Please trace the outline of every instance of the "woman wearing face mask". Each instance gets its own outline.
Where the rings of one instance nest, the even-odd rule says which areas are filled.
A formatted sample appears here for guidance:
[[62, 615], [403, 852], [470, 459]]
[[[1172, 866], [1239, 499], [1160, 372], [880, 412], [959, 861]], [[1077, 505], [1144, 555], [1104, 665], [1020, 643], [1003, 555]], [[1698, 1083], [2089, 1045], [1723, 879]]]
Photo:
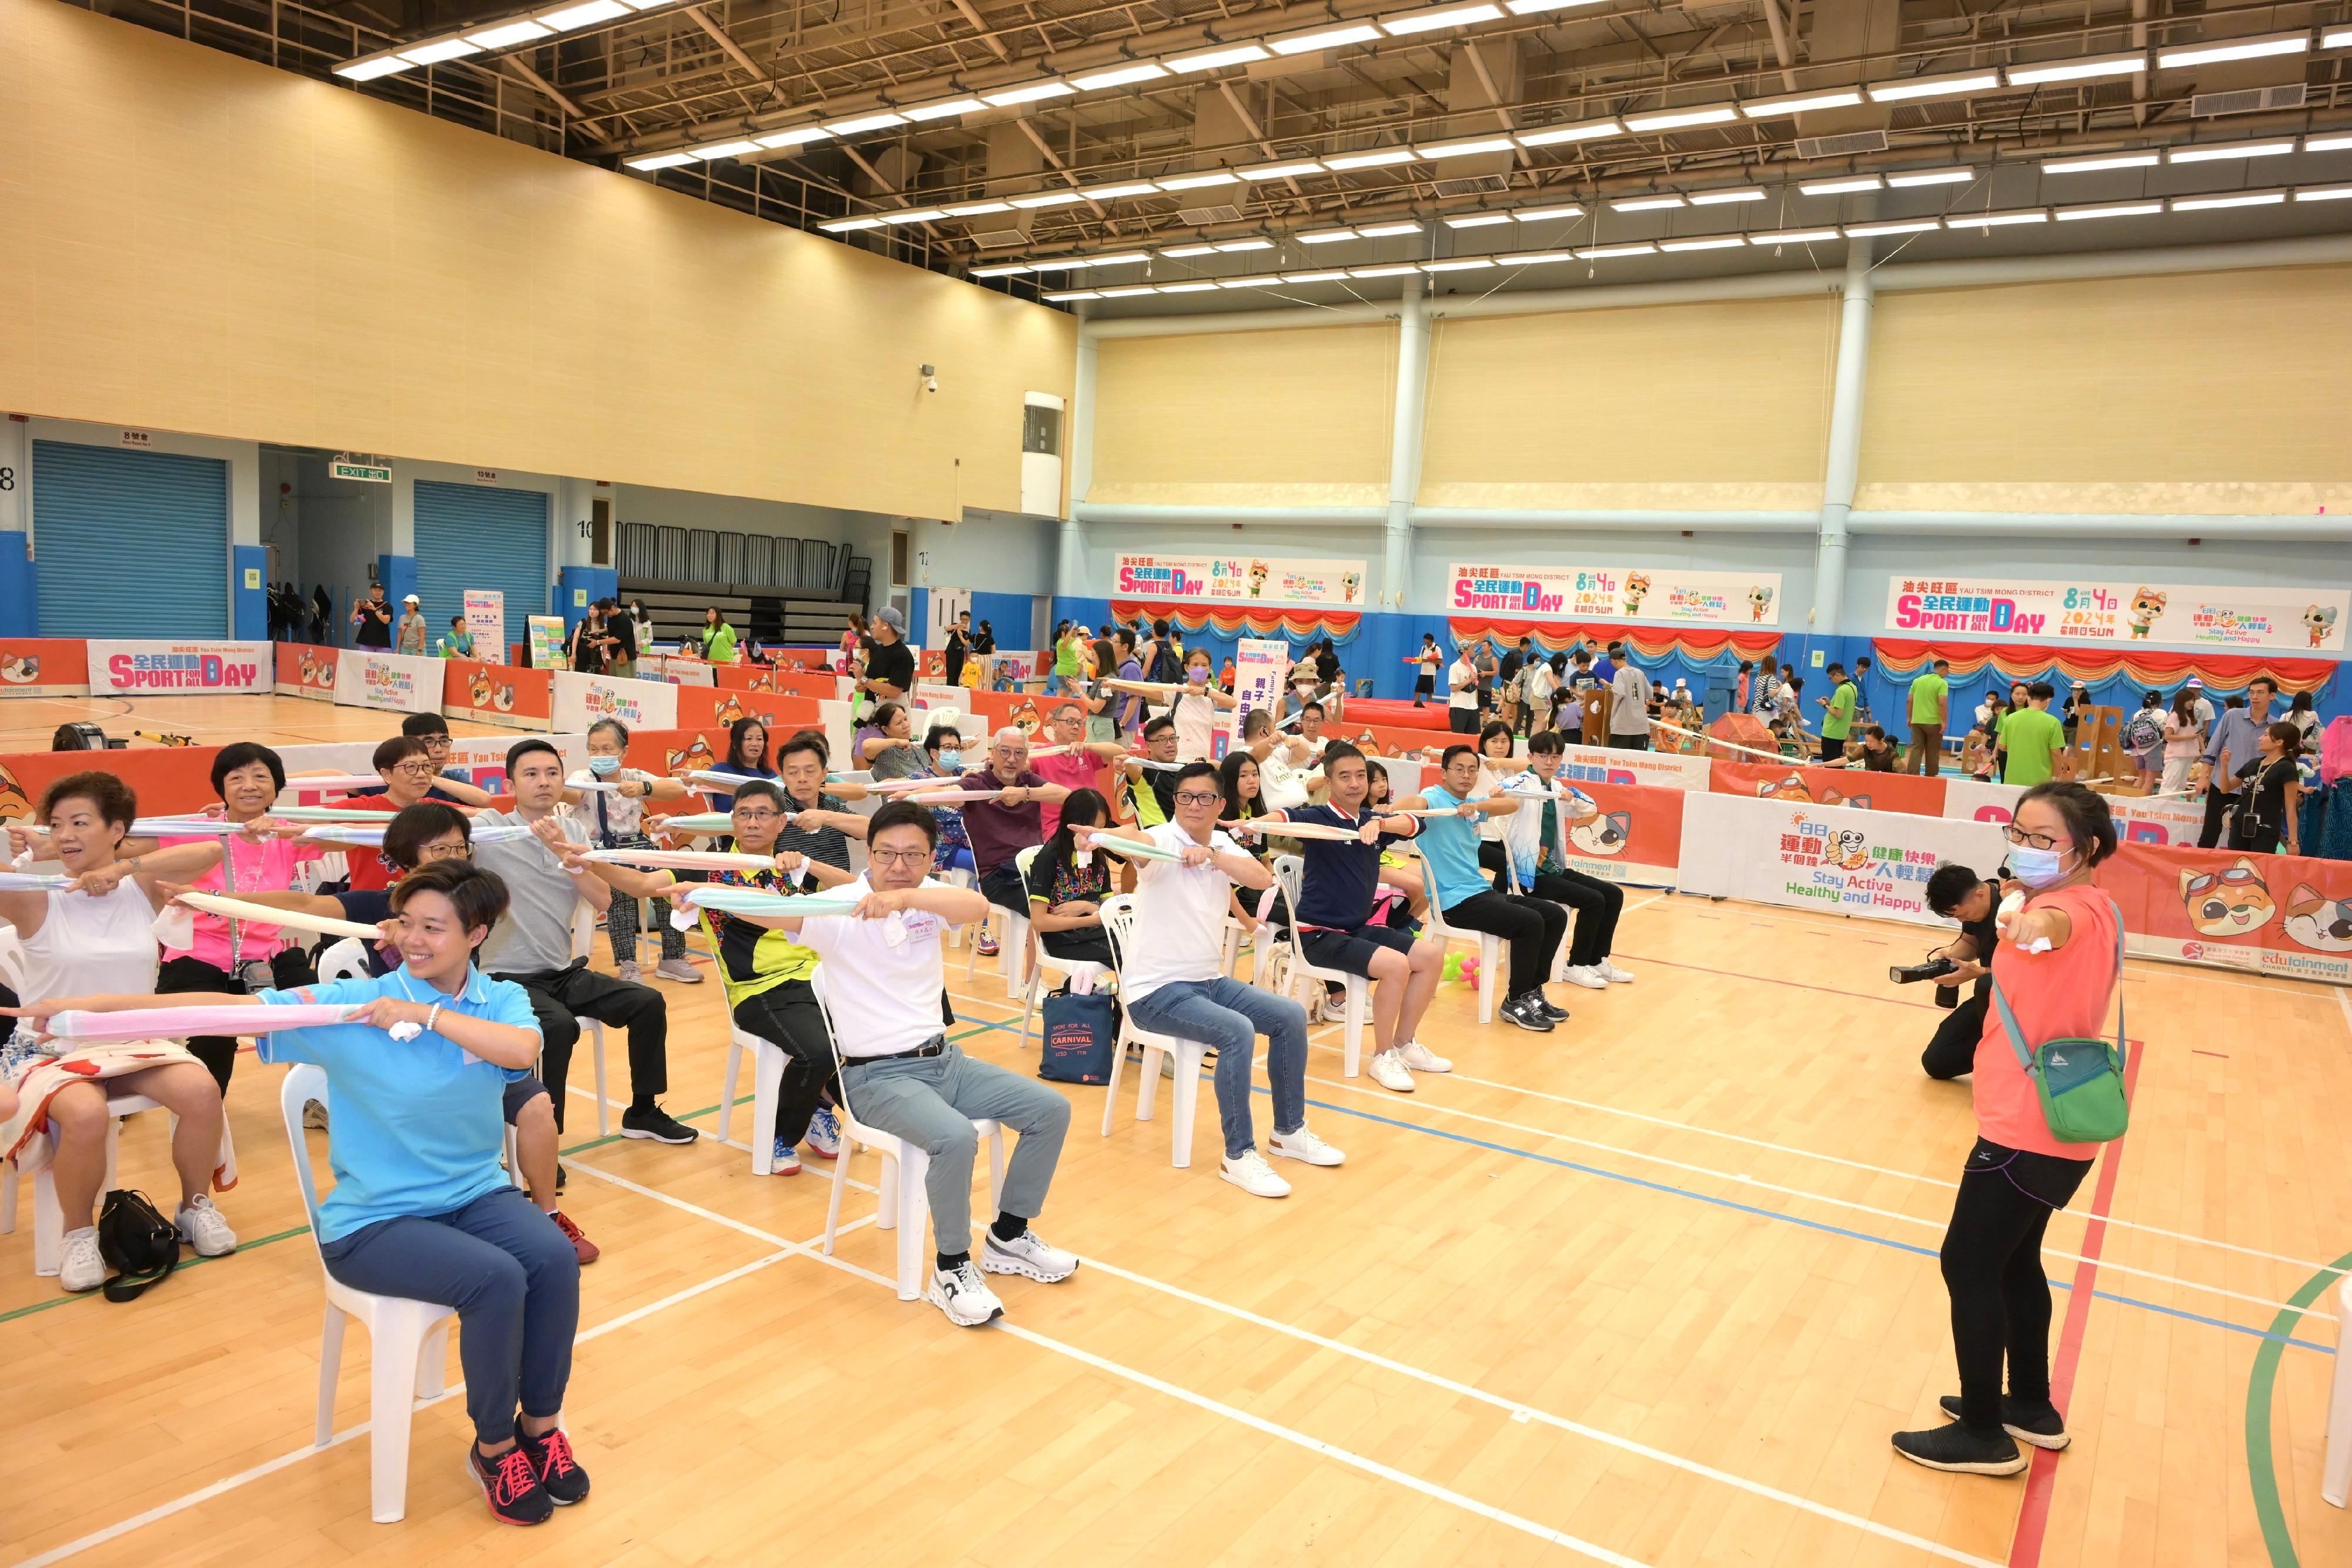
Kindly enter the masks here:
[[[589, 767], [568, 778], [567, 785], [611, 784], [614, 789], [581, 789], [581, 802], [570, 809], [587, 825], [599, 849], [655, 847], [643, 831], [646, 801], [682, 801], [688, 792], [684, 782], [623, 765], [630, 733], [621, 722], [606, 717], [591, 726], [586, 735]], [[615, 896], [607, 912], [606, 927], [620, 981], [641, 983], [637, 900]], [[656, 970], [657, 977], [687, 984], [699, 983], [702, 977], [686, 956], [685, 934], [671, 924], [668, 901], [654, 899], [652, 919], [661, 935], [662, 955]]]
[[634, 599], [629, 602], [627, 613], [635, 631], [635, 644], [641, 655], [650, 653], [655, 635], [653, 623], [639, 601]]
[[1177, 727], [1177, 758], [1181, 763], [1209, 759], [1219, 711], [1235, 706], [1238, 701], [1232, 694], [1215, 689], [1212, 680], [1213, 664], [1207, 649], [1195, 647], [1186, 656], [1184, 687], [1170, 698], [1168, 711]]
[[[932, 810], [940, 829], [934, 865], [938, 873], [959, 870], [976, 874], [976, 866], [961, 810], [950, 805], [932, 805]], [[939, 779], [951, 784], [966, 772], [961, 735], [954, 727], [934, 725], [925, 736], [918, 777]]]
[[[2040, 1250], [2050, 1215], [2068, 1204], [2104, 1145], [2059, 1142], [2046, 1122], [2036, 1086], [2021, 1065], [2000, 1007], [1990, 1008], [1971, 1068], [1979, 1137], [1965, 1164], [1940, 1259], [1948, 1292], [1961, 1392], [1939, 1401], [1952, 1425], [1894, 1435], [1895, 1451], [1930, 1469], [1994, 1475], [2018, 1474], [2030, 1461], [2017, 1442], [2059, 1450], [2071, 1440], [2051, 1398], [2048, 1359], [2051, 1296]], [[2120, 916], [2113, 901], [2094, 883], [2094, 868], [2116, 852], [2117, 837], [2105, 799], [2079, 783], [2053, 780], [2030, 788], [2019, 800], [2008, 828], [2010, 872], [2024, 894], [2021, 906], [2003, 900], [1991, 969], [1997, 997], [2005, 1000], [2028, 1052], [2052, 1039], [2111, 1039], [2105, 1021], [2120, 979]]]
[[[265, 815], [286, 783], [282, 762], [274, 749], [242, 741], [221, 749], [210, 771], [226, 821], [249, 826], [249, 833], [215, 839], [171, 839], [165, 844], [200, 846], [211, 852], [211, 868], [189, 880], [195, 891], [237, 895], [289, 891], [297, 867], [327, 854], [328, 846], [271, 831]], [[236, 991], [305, 984], [313, 977], [303, 946], [286, 939], [279, 927], [195, 911], [190, 945], [165, 949], [155, 988], [163, 993]], [[235, 1038], [193, 1037], [187, 1047], [211, 1071], [225, 1097], [238, 1052]]]

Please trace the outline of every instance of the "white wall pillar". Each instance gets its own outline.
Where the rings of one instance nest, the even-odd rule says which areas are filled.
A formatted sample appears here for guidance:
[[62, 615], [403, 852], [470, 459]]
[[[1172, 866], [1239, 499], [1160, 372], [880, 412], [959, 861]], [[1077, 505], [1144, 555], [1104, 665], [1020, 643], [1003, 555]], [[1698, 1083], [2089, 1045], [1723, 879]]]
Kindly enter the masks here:
[[1068, 502], [1060, 530], [1055, 574], [1056, 594], [1067, 597], [1089, 597], [1084, 531], [1076, 517], [1077, 505], [1087, 499], [1090, 489], [1097, 388], [1097, 346], [1082, 315], [1077, 343], [1074, 391], [1066, 427]]
[[1389, 490], [1383, 536], [1383, 560], [1378, 605], [1398, 611], [1404, 606], [1411, 572], [1412, 514], [1421, 477], [1430, 321], [1420, 277], [1405, 277], [1400, 310], [1400, 328]]
[[1818, 549], [1815, 597], [1811, 630], [1818, 635], [1840, 635], [1848, 538], [1848, 519], [1856, 493], [1874, 298], [1871, 267], [1873, 242], [1865, 238], [1849, 240], [1836, 359]]

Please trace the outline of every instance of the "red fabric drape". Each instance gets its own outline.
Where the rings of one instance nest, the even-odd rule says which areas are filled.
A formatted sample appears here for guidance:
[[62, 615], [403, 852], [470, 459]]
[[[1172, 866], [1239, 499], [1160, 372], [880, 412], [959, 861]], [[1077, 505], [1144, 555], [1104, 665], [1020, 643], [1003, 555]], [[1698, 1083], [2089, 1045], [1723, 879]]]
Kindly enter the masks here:
[[1989, 669], [2008, 679], [2028, 678], [2055, 667], [2068, 681], [2078, 679], [2095, 684], [2121, 675], [2138, 685], [2162, 688], [2179, 685], [2192, 675], [2226, 690], [2238, 688], [2257, 675], [2267, 674], [2289, 691], [2315, 691], [2334, 677], [2339, 666], [2335, 660], [2161, 651], [2126, 644], [2080, 648], [2043, 644], [1938, 642], [1881, 638], [1874, 640], [1874, 651], [1882, 670], [1890, 676], [1914, 675], [1937, 656], [1950, 661], [1954, 679], [1974, 678]]
[[1361, 612], [1325, 610], [1311, 606], [1237, 608], [1185, 603], [1156, 603], [1139, 600], [1109, 600], [1112, 619], [1125, 624], [1140, 616], [1148, 620], [1167, 619], [1176, 629], [1193, 633], [1207, 626], [1219, 637], [1231, 638], [1242, 635], [1265, 638], [1286, 637], [1296, 640], [1330, 636], [1337, 644], [1352, 639], [1359, 628]]
[[1485, 617], [1454, 617], [1447, 622], [1457, 645], [1492, 637], [1510, 644], [1528, 635], [1547, 653], [1569, 651], [1580, 643], [1597, 653], [1612, 641], [1622, 641], [1644, 659], [1677, 655], [1693, 662], [1717, 657], [1729, 648], [1737, 657], [1753, 659], [1777, 651], [1781, 634], [1776, 631], [1739, 631], [1724, 628], [1663, 627], [1619, 622], [1517, 620]]

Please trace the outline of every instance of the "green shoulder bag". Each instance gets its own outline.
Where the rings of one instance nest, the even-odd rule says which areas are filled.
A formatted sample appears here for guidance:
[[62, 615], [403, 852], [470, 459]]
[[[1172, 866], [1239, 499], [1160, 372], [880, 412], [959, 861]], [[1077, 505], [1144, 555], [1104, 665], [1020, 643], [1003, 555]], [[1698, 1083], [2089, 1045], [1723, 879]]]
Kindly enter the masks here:
[[2129, 1113], [2126, 1087], [2126, 1038], [2121, 979], [2124, 948], [2119, 910], [2116, 921], [2117, 1000], [2118, 1015], [2115, 1042], [2084, 1037], [2050, 1040], [2030, 1051], [1996, 977], [1992, 992], [1994, 1004], [2022, 1071], [2036, 1088], [2044, 1119], [2053, 1137], [2065, 1143], [2105, 1143], [2123, 1136], [2127, 1128]]

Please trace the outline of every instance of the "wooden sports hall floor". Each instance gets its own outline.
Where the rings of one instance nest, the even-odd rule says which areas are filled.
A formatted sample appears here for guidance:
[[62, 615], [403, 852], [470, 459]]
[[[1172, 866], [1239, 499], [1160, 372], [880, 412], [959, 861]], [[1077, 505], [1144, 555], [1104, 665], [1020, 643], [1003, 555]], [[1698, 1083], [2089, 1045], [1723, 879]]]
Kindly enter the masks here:
[[[1066, 1285], [1004, 1281], [1005, 1324], [970, 1332], [894, 1297], [870, 1189], [851, 1193], [838, 1260], [817, 1257], [829, 1176], [752, 1177], [743, 1148], [597, 1139], [584, 1059], [569, 1104], [570, 1209], [605, 1251], [589, 1270], [568, 1418], [596, 1493], [529, 1536], [495, 1525], [461, 1472], [462, 1403], [418, 1411], [404, 1523], [368, 1521], [366, 1336], [349, 1338], [335, 1447], [309, 1448], [322, 1295], [289, 1175], [272, 1071], [244, 1059], [229, 1103], [244, 1180], [222, 1204], [244, 1241], [234, 1258], [191, 1265], [135, 1306], [66, 1299], [31, 1273], [29, 1220], [0, 1243], [0, 1359], [12, 1390], [0, 1459], [0, 1562], [275, 1564], [525, 1559], [548, 1563], [1219, 1563], [2043, 1564], [2352, 1563], [2352, 1521], [2317, 1498], [2335, 1325], [2320, 1295], [2352, 1241], [2341, 1130], [2352, 1123], [2352, 1002], [2329, 988], [2132, 963], [2126, 990], [2140, 1052], [2134, 1130], [2050, 1232], [2074, 1448], [2021, 1481], [1934, 1475], [1895, 1458], [1885, 1439], [1955, 1387], [1936, 1248], [1970, 1127], [1966, 1086], [1927, 1082], [1916, 1058], [1938, 1015], [1883, 975], [1924, 945], [1900, 927], [1636, 893], [1617, 945], [1637, 984], [1569, 997], [1575, 1019], [1548, 1038], [1476, 1024], [1468, 990], [1449, 984], [1423, 1037], [1457, 1067], [1404, 1097], [1341, 1077], [1337, 1028], [1316, 1031], [1310, 1119], [1350, 1156], [1339, 1170], [1290, 1169], [1292, 1199], [1256, 1201], [1217, 1181], [1210, 1097], [1189, 1172], [1170, 1168], [1166, 1115], [1098, 1134], [1101, 1091], [1075, 1089], [1073, 1134], [1041, 1229], [1087, 1260]], [[370, 738], [390, 728], [379, 715], [263, 698], [142, 702], [140, 716], [218, 738]], [[712, 1126], [725, 1054], [718, 986], [668, 991], [673, 1113]], [[964, 1050], [1023, 1067], [1000, 979], [950, 969]], [[159, 1117], [125, 1131], [125, 1180], [161, 1195], [170, 1183]], [[35, 731], [106, 704], [44, 704], [0, 737]]]

